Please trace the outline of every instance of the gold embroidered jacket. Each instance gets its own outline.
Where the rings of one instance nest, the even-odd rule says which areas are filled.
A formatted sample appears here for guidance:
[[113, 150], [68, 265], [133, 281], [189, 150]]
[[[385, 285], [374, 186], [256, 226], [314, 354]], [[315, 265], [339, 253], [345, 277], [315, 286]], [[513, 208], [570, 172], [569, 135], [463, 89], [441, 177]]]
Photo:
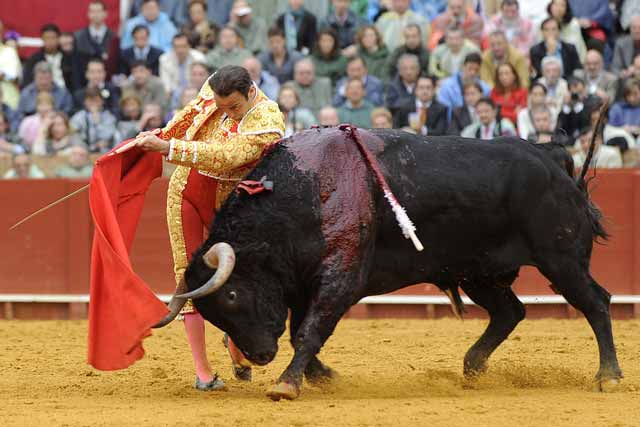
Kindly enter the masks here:
[[[182, 110], [178, 112], [162, 131], [162, 138], [170, 142], [170, 150], [167, 158], [169, 162], [190, 168], [196, 168], [200, 173], [215, 178], [219, 178], [216, 208], [220, 207], [229, 193], [242, 178], [251, 170], [266, 148], [284, 135], [284, 118], [276, 103], [270, 100], [258, 89], [250, 109], [238, 124], [236, 134], [228, 132], [236, 123], [217, 109], [210, 86], [206, 81], [198, 96]], [[188, 172], [179, 168], [173, 174], [188, 176]]]
[[[237, 134], [229, 134], [229, 130], [236, 123], [217, 109], [209, 83], [205, 83], [196, 99], [191, 102], [172, 119], [162, 131], [163, 139], [172, 142], [168, 160], [173, 163], [185, 166], [194, 167], [203, 172], [211, 174], [226, 173], [258, 160], [265, 146], [284, 135], [284, 119], [276, 103], [270, 100], [258, 88], [250, 109], [238, 124]], [[261, 138], [265, 134], [268, 138]]]

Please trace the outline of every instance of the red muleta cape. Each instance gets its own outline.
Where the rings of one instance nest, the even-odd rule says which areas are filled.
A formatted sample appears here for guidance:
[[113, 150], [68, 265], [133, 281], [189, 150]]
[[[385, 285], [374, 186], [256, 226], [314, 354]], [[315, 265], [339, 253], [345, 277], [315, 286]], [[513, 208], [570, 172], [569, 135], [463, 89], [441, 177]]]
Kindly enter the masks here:
[[[162, 155], [154, 152], [145, 152], [135, 148], [117, 154], [113, 151], [97, 160], [91, 179], [89, 195], [90, 209], [95, 226], [91, 260], [88, 349], [88, 363], [100, 370], [114, 370], [126, 368], [144, 356], [142, 340], [152, 334], [150, 328], [168, 313], [165, 304], [159, 300], [150, 288], [132, 269], [129, 254], [143, 205], [145, 194], [152, 181], [162, 175]], [[122, 142], [119, 147], [129, 142]]]

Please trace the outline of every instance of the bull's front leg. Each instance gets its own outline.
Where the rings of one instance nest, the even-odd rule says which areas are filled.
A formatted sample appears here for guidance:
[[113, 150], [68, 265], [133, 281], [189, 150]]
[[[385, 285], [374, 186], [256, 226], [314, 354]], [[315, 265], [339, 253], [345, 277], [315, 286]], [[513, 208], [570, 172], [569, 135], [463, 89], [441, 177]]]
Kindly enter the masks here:
[[[332, 369], [321, 362], [316, 355], [309, 361], [305, 370], [304, 373], [307, 382], [314, 384], [321, 384], [335, 378], [336, 374]], [[290, 340], [293, 348], [295, 344], [295, 338], [302, 323], [307, 313], [307, 304], [301, 305], [291, 307], [290, 326]]]
[[326, 341], [333, 332], [338, 322], [352, 304], [353, 298], [353, 281], [344, 279], [334, 279], [331, 283], [320, 287], [318, 294], [311, 303], [304, 318], [292, 340], [292, 344], [294, 348], [294, 356], [288, 366], [279, 378], [277, 382], [266, 394], [273, 400], [288, 399], [294, 399], [299, 396], [304, 373], [310, 364], [317, 361], [316, 356]]

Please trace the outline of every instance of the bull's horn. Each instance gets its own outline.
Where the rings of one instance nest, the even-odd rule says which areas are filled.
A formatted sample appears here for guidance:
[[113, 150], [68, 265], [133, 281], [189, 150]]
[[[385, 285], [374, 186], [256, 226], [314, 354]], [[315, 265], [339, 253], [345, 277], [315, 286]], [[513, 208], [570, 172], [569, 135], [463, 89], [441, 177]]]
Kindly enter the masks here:
[[177, 295], [183, 293], [188, 290], [184, 278], [182, 278], [176, 289], [175, 293], [172, 297], [169, 303], [168, 307], [170, 311], [163, 319], [153, 326], [153, 328], [160, 328], [165, 326], [174, 320], [180, 312], [187, 300], [188, 299], [180, 297]]
[[233, 271], [235, 264], [235, 254], [232, 247], [226, 243], [217, 243], [210, 248], [203, 256], [203, 260], [208, 267], [216, 270], [215, 274], [202, 286], [195, 290], [184, 294], [176, 295], [176, 297], [183, 298], [199, 298], [211, 294], [220, 288], [227, 280]]

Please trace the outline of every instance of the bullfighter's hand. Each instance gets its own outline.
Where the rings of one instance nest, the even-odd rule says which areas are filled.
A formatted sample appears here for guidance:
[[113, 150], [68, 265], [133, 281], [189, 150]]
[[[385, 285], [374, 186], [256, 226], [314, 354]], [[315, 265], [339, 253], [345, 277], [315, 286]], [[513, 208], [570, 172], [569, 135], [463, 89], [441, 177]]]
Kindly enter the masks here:
[[139, 133], [138, 134], [135, 138], [136, 139], [140, 139], [148, 135], [156, 135], [160, 134], [162, 130], [159, 128], [154, 129], [149, 131], [143, 131]]
[[149, 134], [137, 140], [136, 146], [146, 151], [152, 151], [159, 152], [164, 155], [169, 155], [170, 143], [159, 138], [153, 134]]

